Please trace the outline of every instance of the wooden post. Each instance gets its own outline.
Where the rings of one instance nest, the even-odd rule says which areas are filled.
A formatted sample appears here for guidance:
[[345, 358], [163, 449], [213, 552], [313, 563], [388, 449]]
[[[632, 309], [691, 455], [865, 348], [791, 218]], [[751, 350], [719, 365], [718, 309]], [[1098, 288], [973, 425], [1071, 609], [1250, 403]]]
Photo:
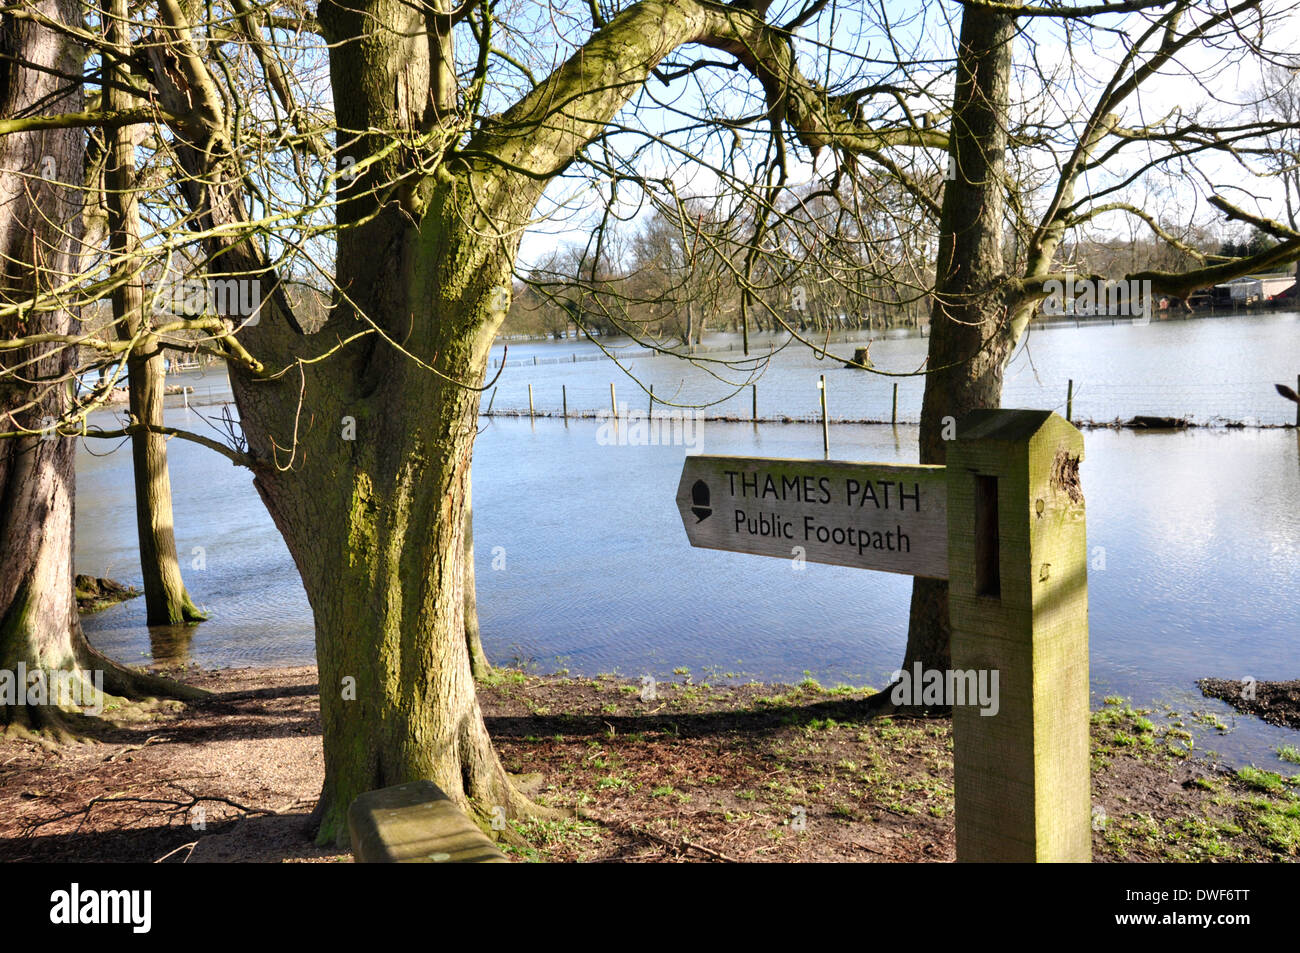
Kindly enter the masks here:
[[1065, 420], [1072, 423], [1073, 386], [1073, 380], [1069, 378], [1067, 386], [1067, 402]]
[[489, 404], [485, 415], [490, 416], [497, 389], [495, 386], [490, 397]]
[[821, 409], [824, 453], [829, 453], [829, 439], [825, 375], [820, 375], [819, 384]]
[[955, 684], [972, 684], [972, 672], [995, 687], [996, 712], [967, 703], [953, 706], [956, 843], [957, 861], [1090, 861], [1091, 855], [1088, 622], [1085, 508], [1078, 475], [1084, 447], [1081, 432], [1050, 411], [978, 410], [964, 417], [947, 452], [947, 510], [951, 662]]
[[617, 419], [618, 415], [615, 397], [615, 386], [614, 382], [610, 382], [611, 410], [614, 419]]
[[654, 396], [654, 386], [652, 383], [649, 388], [649, 404], [648, 417], [652, 419], [653, 418]]
[[756, 384], [751, 385], [752, 403], [752, 409], [751, 418], [753, 422], [757, 423], [757, 399]]
[[531, 383], [528, 384], [529, 410], [530, 419], [534, 417], [534, 406], [533, 391]]
[[562, 407], [563, 411], [562, 416], [567, 420], [568, 416], [567, 411], [567, 386], [562, 384]]
[[893, 392], [891, 416], [891, 423], [896, 425], [897, 421], [898, 391], [898, 385], [895, 381], [893, 385]]

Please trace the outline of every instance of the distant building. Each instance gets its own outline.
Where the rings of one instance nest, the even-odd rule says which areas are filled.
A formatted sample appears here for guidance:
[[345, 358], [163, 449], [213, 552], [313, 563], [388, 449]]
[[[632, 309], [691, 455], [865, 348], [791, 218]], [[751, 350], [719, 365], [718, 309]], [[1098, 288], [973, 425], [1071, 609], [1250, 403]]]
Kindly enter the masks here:
[[1293, 289], [1296, 279], [1294, 275], [1270, 275], [1243, 276], [1215, 286], [1213, 290], [1213, 300], [1216, 307], [1229, 307], [1250, 306], [1266, 302]]

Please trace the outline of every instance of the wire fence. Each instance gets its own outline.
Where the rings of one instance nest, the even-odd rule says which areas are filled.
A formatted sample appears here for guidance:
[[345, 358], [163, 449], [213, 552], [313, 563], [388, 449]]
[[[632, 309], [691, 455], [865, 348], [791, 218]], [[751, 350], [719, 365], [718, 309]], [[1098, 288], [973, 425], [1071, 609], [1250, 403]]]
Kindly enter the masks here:
[[[1141, 429], [1176, 429], [1202, 427], [1266, 429], [1300, 427], [1300, 405], [1281, 396], [1274, 381], [1205, 382], [1182, 384], [1091, 383], [1071, 380], [1059, 383], [1009, 382], [1003, 392], [1002, 406], [1043, 408], [1055, 411], [1078, 426]], [[612, 383], [609, 397], [593, 404], [591, 382], [582, 382], [582, 396], [572, 400], [567, 385], [560, 385], [558, 396], [551, 382], [548, 395], [528, 384], [511, 384], [509, 400], [498, 400], [499, 386], [486, 393], [479, 412], [483, 417], [581, 419], [680, 417], [719, 422], [767, 424], [822, 423], [823, 413], [814, 405], [759, 412], [761, 392], [756, 384], [712, 407], [685, 407], [663, 402], [638, 391], [634, 403], [616, 400]], [[920, 423], [921, 384], [909, 381], [901, 397], [898, 385], [853, 400], [857, 413], [826, 413], [828, 424], [915, 425]], [[778, 399], [765, 399], [764, 403], [790, 404], [789, 387], [773, 387]], [[1300, 392], [1299, 377], [1294, 390]]]
[[[743, 353], [743, 346], [739, 344], [725, 345], [712, 346], [698, 345], [688, 349], [682, 348], [646, 349], [630, 350], [617, 346], [611, 347], [608, 355], [602, 351], [592, 354], [572, 353], [568, 356], [545, 357], [535, 356], [517, 359], [491, 359], [490, 369], [512, 368], [530, 366], [547, 366], [608, 360], [612, 357], [621, 361], [663, 357], [688, 358], [700, 355], [723, 353]], [[762, 358], [769, 352], [768, 346], [751, 345], [749, 359]]]
[[[609, 352], [618, 359], [631, 360], [664, 356], [683, 357], [708, 354], [743, 352], [743, 346], [739, 341], [725, 345], [697, 345], [689, 347], [666, 343], [662, 349], [649, 348], [630, 350], [624, 345], [610, 345]], [[1150, 319], [1121, 316], [1076, 316], [1050, 317], [1041, 315], [1034, 318], [1029, 330], [1043, 330], [1148, 324]], [[917, 326], [895, 325], [885, 329], [833, 327], [831, 343], [843, 346], [899, 335], [924, 338], [928, 336], [928, 325]], [[542, 357], [538, 356], [503, 360], [496, 357], [489, 362], [492, 369], [552, 365], [598, 361], [609, 357], [603, 352], [584, 354], [572, 352], [567, 356]], [[1228, 309], [1203, 309], [1198, 311], [1161, 313], [1159, 323], [1194, 321], [1221, 318], [1239, 313], [1238, 308]], [[552, 340], [548, 335], [514, 335], [500, 339], [508, 343], [546, 343]], [[761, 344], [752, 344], [750, 357], [761, 356], [770, 348], [769, 340]], [[809, 340], [819, 339], [826, 329], [809, 329], [805, 335]]]

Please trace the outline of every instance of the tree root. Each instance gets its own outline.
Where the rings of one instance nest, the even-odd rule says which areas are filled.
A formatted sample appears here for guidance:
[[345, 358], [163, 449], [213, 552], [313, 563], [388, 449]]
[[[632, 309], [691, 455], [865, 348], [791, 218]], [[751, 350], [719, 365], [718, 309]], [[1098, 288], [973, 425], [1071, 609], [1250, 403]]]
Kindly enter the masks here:
[[[487, 784], [488, 791], [474, 794], [446, 791], [473, 823], [492, 839], [520, 846], [528, 846], [526, 841], [508, 824], [501, 828], [501, 819], [528, 820], [555, 820], [572, 816], [570, 810], [538, 804], [516, 788], [509, 774], [498, 765], [495, 779]], [[311, 814], [310, 823], [317, 827], [316, 846], [350, 848], [347, 812], [351, 805], [333, 803], [327, 793], [323, 792]]]
[[103, 672], [103, 688], [106, 693], [128, 699], [138, 700], [167, 698], [188, 702], [200, 701], [211, 694], [205, 690], [183, 684], [169, 678], [130, 668], [110, 660], [85, 642], [78, 661], [85, 669]]
[[181, 607], [181, 618], [178, 624], [188, 625], [206, 621], [210, 616], [195, 606], [189, 596], [188, 592], [184, 592]]
[[[17, 704], [0, 706], [0, 729], [5, 739], [32, 742], [52, 753], [61, 745], [98, 742], [108, 733], [125, 724], [152, 720], [159, 712], [179, 701], [194, 702], [207, 697], [210, 693], [157, 675], [132, 669], [108, 659], [91, 647], [82, 637], [75, 664], [58, 672], [79, 672], [83, 695], [56, 699], [51, 693], [45, 704]], [[44, 670], [33, 664], [30, 671]], [[47, 685], [48, 693], [55, 690]]]
[[6, 706], [0, 710], [0, 722], [4, 739], [34, 743], [55, 754], [60, 746], [75, 744], [92, 744], [101, 742], [113, 731], [127, 724], [152, 720], [161, 708], [154, 698], [135, 700], [103, 692], [98, 700], [102, 708], [101, 714], [93, 714], [52, 704]]
[[48, 705], [38, 706], [21, 705], [0, 709], [0, 723], [3, 727], [2, 735], [5, 740], [26, 742], [36, 744], [49, 753], [55, 753], [61, 746], [75, 744], [92, 743], [98, 734], [95, 719]]

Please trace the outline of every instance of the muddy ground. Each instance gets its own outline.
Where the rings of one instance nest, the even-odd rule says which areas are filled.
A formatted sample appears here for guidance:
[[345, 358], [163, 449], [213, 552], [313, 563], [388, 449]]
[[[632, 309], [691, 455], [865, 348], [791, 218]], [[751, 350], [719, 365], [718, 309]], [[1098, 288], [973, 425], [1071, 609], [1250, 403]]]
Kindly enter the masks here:
[[1240, 711], [1255, 715], [1272, 724], [1300, 729], [1300, 680], [1279, 682], [1256, 682], [1251, 685], [1240, 679], [1231, 680], [1208, 678], [1197, 682], [1204, 695], [1222, 700]]
[[[484, 713], [508, 770], [531, 778], [535, 800], [573, 812], [562, 820], [511, 822], [506, 850], [514, 859], [546, 861], [949, 861], [953, 859], [952, 740], [948, 719], [869, 715], [866, 690], [695, 681], [684, 671], [643, 700], [640, 680], [615, 677], [574, 678], [498, 670], [481, 689]], [[309, 816], [323, 776], [315, 668], [186, 673], [183, 680], [214, 692], [197, 705], [159, 704], [145, 720], [107, 727], [97, 743], [50, 748], [29, 741], [0, 740], [0, 860], [350, 862], [347, 852], [313, 846]], [[1192, 757], [1179, 714], [1135, 711], [1117, 698], [1093, 714], [1094, 859], [1102, 861], [1295, 860], [1300, 850], [1300, 779], [1269, 771], [1230, 771]]]

